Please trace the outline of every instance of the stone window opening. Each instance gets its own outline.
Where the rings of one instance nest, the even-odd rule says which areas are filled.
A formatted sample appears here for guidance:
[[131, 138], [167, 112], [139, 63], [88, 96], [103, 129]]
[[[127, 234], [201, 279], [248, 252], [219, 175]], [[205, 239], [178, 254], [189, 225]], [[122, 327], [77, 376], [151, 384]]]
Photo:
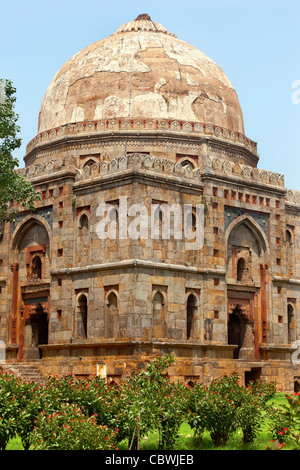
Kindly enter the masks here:
[[[151, 230], [153, 239], [158, 239], [162, 241], [165, 240], [168, 234], [171, 236], [171, 232], [173, 234], [172, 228], [169, 233], [168, 226], [167, 205], [168, 203], [160, 201], [154, 201], [153, 199], [152, 204], [153, 215], [151, 215]], [[173, 216], [171, 213], [170, 224], [170, 229], [173, 225]]]
[[291, 230], [286, 230], [286, 241], [288, 245], [292, 245], [292, 235], [290, 231]]
[[31, 275], [33, 279], [42, 279], [42, 261], [40, 257], [41, 256], [35, 255], [32, 260], [31, 265]]
[[285, 236], [286, 242], [286, 262], [288, 274], [291, 275], [293, 274], [293, 266], [294, 262], [293, 251], [293, 236], [290, 230], [286, 230], [286, 238]]
[[197, 308], [197, 300], [196, 296], [192, 293], [188, 296], [187, 300], [186, 311], [186, 336], [188, 340], [194, 336], [195, 323], [195, 319]]
[[118, 294], [113, 290], [111, 290], [108, 294], [106, 299], [107, 317], [106, 321], [107, 327], [107, 337], [112, 338], [120, 336], [119, 325], [119, 305]]
[[80, 338], [87, 339], [87, 335], [88, 313], [88, 301], [86, 295], [82, 294], [78, 296], [77, 303], [77, 337]]
[[82, 214], [79, 220], [79, 229], [81, 230], [85, 230], [87, 231], [89, 227], [89, 220], [87, 215], [86, 214]]
[[109, 308], [113, 307], [117, 309], [118, 309], [118, 301], [117, 296], [113, 291], [108, 295], [107, 300], [108, 309]]
[[119, 200], [114, 200], [116, 201], [107, 201], [106, 204], [109, 208], [107, 212], [106, 217], [108, 217], [108, 226], [107, 231], [109, 240], [110, 239], [116, 239], [118, 235], [119, 229]]
[[244, 258], [242, 257], [238, 259], [237, 266], [237, 281], [239, 282], [243, 282], [245, 276], [246, 266], [246, 262]]
[[152, 336], [155, 338], [166, 338], [166, 328], [165, 313], [166, 315], [165, 308], [166, 304], [164, 296], [161, 291], [157, 290], [153, 296], [153, 311], [152, 330], [153, 328]]
[[188, 167], [192, 170], [196, 169], [195, 168], [195, 164], [193, 164], [190, 160], [184, 159], [185, 160], [180, 160], [179, 162], [183, 168]]
[[295, 310], [293, 305], [289, 303], [287, 309], [287, 316], [288, 324], [287, 322], [288, 330], [288, 342], [289, 344], [294, 342], [296, 339], [295, 317]]

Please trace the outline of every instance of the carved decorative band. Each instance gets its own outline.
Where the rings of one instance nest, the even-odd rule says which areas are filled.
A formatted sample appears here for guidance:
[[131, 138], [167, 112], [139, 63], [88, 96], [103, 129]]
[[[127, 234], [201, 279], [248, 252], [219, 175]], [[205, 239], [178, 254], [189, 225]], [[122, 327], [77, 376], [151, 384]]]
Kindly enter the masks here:
[[134, 119], [117, 118], [108, 120], [90, 121], [66, 124], [56, 128], [40, 133], [27, 144], [27, 153], [31, 151], [36, 145], [57, 139], [69, 135], [116, 132], [121, 131], [162, 131], [186, 134], [201, 135], [212, 135], [218, 138], [230, 141], [236, 143], [244, 144], [251, 152], [257, 154], [257, 143], [252, 141], [241, 133], [210, 124], [198, 122], [190, 122], [177, 120], [163, 119], [144, 119], [140, 118]]
[[[206, 155], [199, 157], [198, 166], [193, 168], [190, 166], [184, 166], [179, 162], [174, 162], [173, 160], [137, 153], [135, 153], [99, 162], [95, 162], [91, 165], [86, 165], [81, 169], [76, 167], [76, 158], [70, 154], [67, 155], [63, 158], [57, 158], [46, 163], [33, 164], [25, 168], [24, 172], [30, 179], [39, 177], [43, 175], [48, 175], [69, 169], [76, 173], [76, 181], [84, 181], [134, 169], [153, 173], [166, 174], [195, 181], [201, 181], [204, 175], [219, 175], [235, 181], [237, 178], [246, 182], [250, 182], [284, 188], [284, 179], [283, 175], [234, 162]], [[293, 191], [287, 191], [290, 198], [297, 192]]]

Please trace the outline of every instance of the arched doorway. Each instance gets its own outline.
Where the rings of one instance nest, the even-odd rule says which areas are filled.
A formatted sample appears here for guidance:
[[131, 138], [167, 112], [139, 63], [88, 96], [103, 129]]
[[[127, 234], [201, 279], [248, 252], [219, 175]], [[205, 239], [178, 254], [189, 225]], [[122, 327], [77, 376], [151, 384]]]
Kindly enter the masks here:
[[[42, 350], [41, 346], [48, 344], [48, 315], [44, 308], [40, 303], [36, 305], [30, 303], [25, 310], [25, 316], [24, 341], [25, 357], [29, 359], [35, 359], [42, 358]], [[30, 311], [29, 315], [26, 314], [26, 310]]]
[[240, 350], [243, 344], [244, 338], [244, 328], [242, 327], [242, 323], [241, 319], [240, 310], [236, 307], [233, 311], [229, 316], [228, 327], [228, 345], [237, 345], [233, 352], [233, 358], [238, 360], [239, 356]]
[[228, 345], [237, 345], [233, 352], [233, 359], [253, 359], [255, 354], [254, 343], [254, 322], [249, 315], [241, 305], [237, 304], [231, 310], [228, 320]]
[[39, 355], [39, 345], [48, 344], [48, 318], [50, 299], [50, 252], [51, 228], [48, 222], [41, 216], [36, 214], [24, 217], [14, 228], [11, 240], [12, 260], [12, 305], [10, 317], [11, 325], [11, 344], [19, 344], [18, 358], [36, 359]]
[[42, 345], [48, 344], [48, 315], [43, 309], [39, 304], [34, 315], [31, 322], [32, 328], [33, 346], [37, 348], [39, 352], [39, 357], [42, 358], [42, 349], [39, 347]]
[[[228, 309], [228, 344], [237, 344], [234, 354], [235, 358], [259, 359], [259, 345], [268, 343], [268, 317], [269, 301], [267, 293], [267, 288], [269, 281], [269, 274], [268, 267], [270, 259], [270, 254], [268, 238], [268, 227], [263, 226], [258, 218], [243, 214], [228, 222], [225, 234], [226, 258], [226, 274]], [[228, 217], [233, 217], [237, 213], [228, 211]], [[241, 311], [236, 308], [240, 304]]]

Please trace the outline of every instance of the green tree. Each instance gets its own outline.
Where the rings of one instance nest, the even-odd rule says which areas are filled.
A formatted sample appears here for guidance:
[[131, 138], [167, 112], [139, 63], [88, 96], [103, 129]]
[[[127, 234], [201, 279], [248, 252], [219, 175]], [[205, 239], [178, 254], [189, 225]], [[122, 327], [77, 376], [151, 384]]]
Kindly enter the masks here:
[[[10, 80], [0, 79], [0, 221], [5, 222], [10, 221], [18, 211], [17, 205], [30, 210], [34, 210], [34, 202], [40, 198], [31, 184], [18, 169], [19, 165], [18, 159], [13, 157], [13, 152], [21, 146], [21, 138], [18, 137], [20, 129], [17, 123], [19, 117], [15, 112], [16, 90]], [[15, 205], [11, 205], [11, 201], [14, 201]]]

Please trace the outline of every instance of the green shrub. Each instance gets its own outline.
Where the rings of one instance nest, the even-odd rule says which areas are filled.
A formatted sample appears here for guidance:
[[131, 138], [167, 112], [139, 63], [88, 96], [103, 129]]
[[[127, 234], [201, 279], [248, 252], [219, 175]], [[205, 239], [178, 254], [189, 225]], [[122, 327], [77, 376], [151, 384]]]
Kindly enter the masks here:
[[198, 384], [198, 383], [189, 389], [186, 407], [186, 420], [189, 425], [193, 431], [198, 443], [198, 446], [201, 447], [202, 439], [203, 434], [206, 428], [206, 402], [207, 388], [202, 384]]
[[0, 376], [0, 449], [5, 450], [7, 444], [10, 439], [15, 436], [17, 428], [17, 419], [19, 412], [19, 407], [15, 395], [17, 388], [19, 380], [12, 374], [5, 373], [1, 373]]
[[174, 446], [178, 433], [179, 428], [183, 421], [185, 408], [184, 399], [185, 386], [172, 382], [166, 374], [166, 370], [175, 360], [172, 356], [166, 355], [165, 357], [153, 359], [145, 370], [133, 374], [123, 383], [110, 395], [111, 403], [111, 420], [108, 424], [109, 427], [116, 426], [119, 430], [119, 440], [127, 439], [129, 449], [135, 449], [139, 448], [139, 441], [151, 432], [157, 430], [159, 434], [159, 440], [158, 447], [161, 449], [171, 448]]
[[87, 417], [76, 405], [66, 404], [62, 404], [59, 411], [49, 414], [45, 411], [41, 412], [36, 421], [34, 432], [33, 440], [36, 450], [111, 450], [115, 448], [115, 442], [116, 432], [109, 429], [105, 426], [101, 426], [97, 424], [95, 417]]
[[242, 389], [242, 386], [240, 391], [242, 400], [237, 412], [237, 419], [243, 433], [243, 444], [252, 443], [256, 437], [257, 437], [262, 425], [264, 409], [261, 405], [259, 398], [253, 393], [251, 389]]

